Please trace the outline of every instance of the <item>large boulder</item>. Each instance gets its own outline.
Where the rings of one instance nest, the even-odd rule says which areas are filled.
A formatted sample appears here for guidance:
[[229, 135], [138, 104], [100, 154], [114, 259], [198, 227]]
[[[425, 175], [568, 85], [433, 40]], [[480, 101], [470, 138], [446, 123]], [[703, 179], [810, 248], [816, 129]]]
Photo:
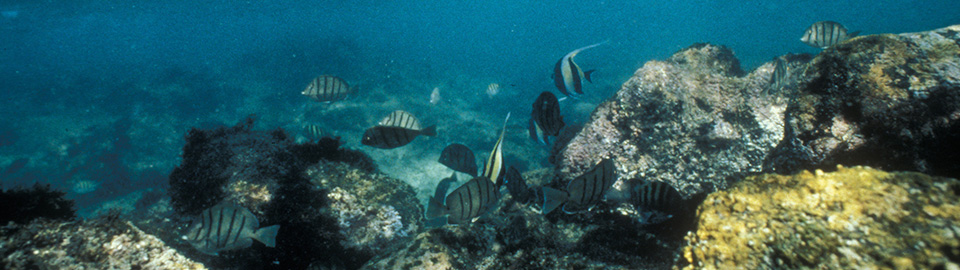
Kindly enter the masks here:
[[[686, 195], [709, 189], [707, 183], [721, 188], [730, 181], [762, 170], [762, 161], [781, 139], [783, 134], [782, 114], [788, 102], [781, 91], [768, 91], [773, 64], [765, 64], [750, 74], [744, 75], [732, 51], [725, 47], [706, 44], [697, 44], [678, 52], [665, 61], [649, 61], [630, 78], [616, 95], [597, 107], [586, 125], [558, 154], [556, 158], [559, 173], [563, 181], [568, 181], [591, 167], [604, 157], [614, 158], [620, 179], [640, 178], [667, 182]], [[793, 57], [792, 65], [803, 57]]]
[[960, 152], [960, 61], [960, 25], [926, 32], [899, 34], [885, 34], [862, 36], [826, 49], [818, 55], [803, 69], [797, 71], [796, 95], [786, 112], [786, 133], [784, 139], [765, 164], [768, 171], [788, 174], [803, 169], [831, 169], [835, 164], [854, 165], [867, 165], [888, 170], [910, 170], [960, 178], [960, 166], [956, 162]]
[[950, 178], [934, 177], [912, 172], [889, 173], [865, 167], [838, 168], [832, 173], [805, 171], [795, 175], [787, 176], [771, 174], [747, 178], [735, 184], [730, 189], [710, 194], [699, 209], [698, 230], [688, 236], [682, 263], [685, 269], [821, 269], [826, 268], [849, 269], [957, 269], [960, 256], [960, 212], [960, 181]]

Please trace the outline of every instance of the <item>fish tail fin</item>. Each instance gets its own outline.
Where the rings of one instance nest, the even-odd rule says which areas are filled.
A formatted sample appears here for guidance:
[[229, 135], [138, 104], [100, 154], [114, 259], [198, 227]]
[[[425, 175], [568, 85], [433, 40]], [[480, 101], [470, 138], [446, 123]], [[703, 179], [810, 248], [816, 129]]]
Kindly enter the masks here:
[[271, 225], [273, 226], [264, 227], [257, 230], [254, 234], [253, 238], [259, 241], [268, 247], [276, 247], [276, 238], [280, 225]]
[[437, 134], [436, 129], [436, 125], [432, 125], [430, 126], [425, 128], [421, 130], [421, 134], [428, 136], [436, 136]]
[[442, 217], [445, 213], [445, 208], [438, 198], [434, 197], [431, 197], [428, 202], [427, 208], [424, 215], [428, 219], [434, 219]]
[[589, 70], [584, 72], [584, 76], [587, 81], [592, 83], [591, 74], [591, 73], [595, 71], [596, 70]]
[[857, 30], [859, 31], [853, 31], [855, 32], [848, 33], [848, 37], [846, 38], [851, 38], [855, 37], [859, 35], [861, 31]]
[[542, 192], [543, 192], [544, 202], [541, 211], [543, 214], [547, 214], [553, 211], [567, 200], [568, 193], [563, 191], [547, 187], [543, 187]]

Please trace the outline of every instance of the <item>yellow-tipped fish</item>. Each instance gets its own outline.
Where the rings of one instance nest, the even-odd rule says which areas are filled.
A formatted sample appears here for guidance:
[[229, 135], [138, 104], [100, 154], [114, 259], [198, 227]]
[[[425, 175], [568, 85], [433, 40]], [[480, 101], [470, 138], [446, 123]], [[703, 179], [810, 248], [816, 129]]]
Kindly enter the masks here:
[[510, 116], [509, 112], [505, 119], [500, 137], [496, 143], [485, 165], [481, 176], [486, 177], [496, 184], [498, 188], [502, 183], [501, 175], [503, 170], [502, 149], [502, 141], [504, 137], [506, 125]]
[[589, 70], [585, 72], [574, 62], [573, 58], [581, 51], [601, 45], [607, 42], [607, 41], [602, 42], [577, 49], [565, 55], [556, 63], [553, 76], [554, 81], [556, 86], [560, 92], [568, 96], [576, 96], [582, 94], [582, 82], [584, 78], [588, 81], [592, 82], [590, 75], [594, 70]]

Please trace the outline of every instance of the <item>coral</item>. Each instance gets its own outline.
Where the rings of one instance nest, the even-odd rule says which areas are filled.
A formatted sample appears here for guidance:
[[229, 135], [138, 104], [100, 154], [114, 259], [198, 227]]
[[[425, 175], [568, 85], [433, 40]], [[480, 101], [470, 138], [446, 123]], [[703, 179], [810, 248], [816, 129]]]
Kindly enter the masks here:
[[0, 250], [4, 257], [0, 261], [2, 267], [8, 269], [207, 269], [204, 265], [191, 261], [156, 237], [145, 233], [128, 222], [121, 222], [114, 216], [104, 216], [93, 220], [65, 222], [42, 219], [23, 225], [11, 225], [0, 228]]
[[838, 268], [842, 269], [903, 268], [948, 269], [957, 268], [960, 246], [960, 208], [957, 204], [960, 188], [960, 180], [936, 177], [911, 172], [889, 173], [865, 167], [839, 168], [832, 173], [806, 171], [791, 176], [765, 175], [746, 178], [729, 189], [709, 195], [699, 209], [699, 223], [697, 231], [686, 236], [687, 245], [684, 249], [683, 269], [729, 269], [737, 267], [748, 269], [809, 269]]
[[37, 218], [43, 218], [65, 220], [71, 220], [76, 218], [74, 206], [74, 202], [64, 198], [65, 193], [60, 191], [51, 190], [49, 185], [42, 185], [38, 183], [29, 189], [17, 188], [0, 192], [0, 209], [0, 224], [5, 224], [11, 222], [22, 224], [29, 222]]

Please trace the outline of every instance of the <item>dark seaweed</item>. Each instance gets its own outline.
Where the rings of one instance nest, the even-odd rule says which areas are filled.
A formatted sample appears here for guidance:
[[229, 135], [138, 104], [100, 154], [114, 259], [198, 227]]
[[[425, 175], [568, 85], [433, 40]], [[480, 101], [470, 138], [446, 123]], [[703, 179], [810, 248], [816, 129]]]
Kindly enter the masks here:
[[65, 192], [50, 189], [50, 184], [44, 185], [37, 183], [30, 189], [17, 188], [0, 192], [0, 212], [0, 224], [5, 224], [11, 221], [20, 224], [25, 224], [37, 218], [43, 218], [63, 220], [72, 220], [76, 218], [74, 206], [74, 202], [65, 198]]

